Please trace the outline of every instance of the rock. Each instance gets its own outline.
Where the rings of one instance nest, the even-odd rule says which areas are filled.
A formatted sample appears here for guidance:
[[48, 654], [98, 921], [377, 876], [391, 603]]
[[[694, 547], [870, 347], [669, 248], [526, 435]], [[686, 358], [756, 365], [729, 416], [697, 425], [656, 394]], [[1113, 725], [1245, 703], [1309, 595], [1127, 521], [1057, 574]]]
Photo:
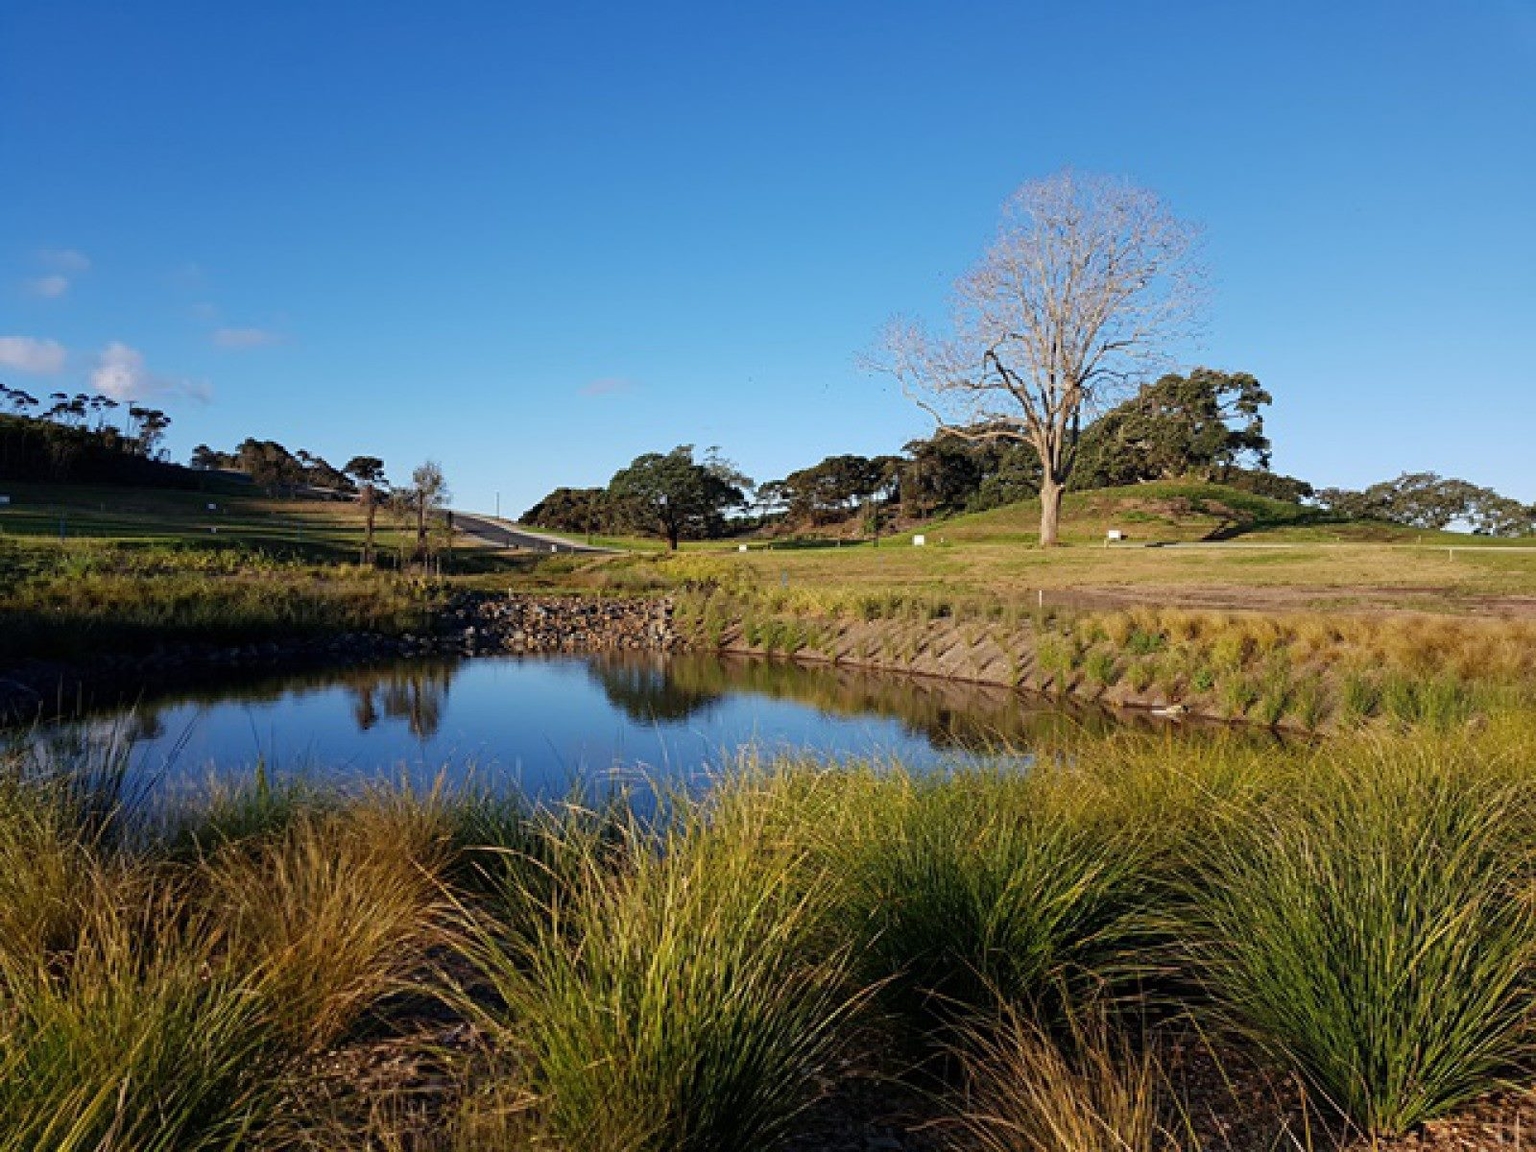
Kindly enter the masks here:
[[471, 622], [460, 631], [463, 638], [491, 648], [521, 652], [570, 652], [615, 650], [669, 650], [677, 642], [670, 624], [670, 604], [631, 598], [596, 599], [587, 597], [514, 593], [495, 597], [467, 595], [455, 604], [458, 618]]

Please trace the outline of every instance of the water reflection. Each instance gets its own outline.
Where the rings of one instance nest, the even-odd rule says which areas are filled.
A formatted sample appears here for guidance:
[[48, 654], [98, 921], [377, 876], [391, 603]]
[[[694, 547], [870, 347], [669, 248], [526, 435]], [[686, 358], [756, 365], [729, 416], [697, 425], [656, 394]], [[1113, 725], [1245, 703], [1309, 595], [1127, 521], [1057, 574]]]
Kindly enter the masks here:
[[411, 735], [424, 741], [438, 734], [449, 689], [456, 669], [451, 664], [420, 662], [393, 666], [348, 680], [345, 687], [353, 699], [352, 713], [359, 732], [368, 732], [378, 723], [380, 706], [385, 718], [404, 719]]
[[136, 700], [67, 723], [13, 732], [13, 738], [34, 747], [106, 733], [116, 742], [131, 744], [140, 772], [157, 777], [201, 775], [211, 768], [241, 769], [257, 763], [353, 776], [405, 775], [429, 781], [440, 770], [506, 772], [531, 791], [562, 791], [576, 777], [636, 768], [664, 775], [690, 774], [720, 766], [749, 744], [768, 751], [808, 752], [832, 759], [897, 757], [915, 768], [931, 767], [963, 754], [1027, 749], [1069, 729], [1103, 729], [1129, 722], [1124, 716], [1023, 695], [1004, 688], [906, 677], [849, 668], [709, 655], [628, 655], [404, 660], [348, 669], [312, 670], [201, 684], [193, 690]]
[[666, 691], [674, 697], [716, 698], [729, 693], [741, 692], [807, 704], [826, 714], [850, 717], [877, 715], [897, 719], [906, 731], [937, 748], [984, 753], [1002, 747], [1024, 748], [1069, 730], [1102, 731], [1131, 724], [1151, 723], [1149, 716], [1114, 712], [1079, 703], [1023, 694], [1001, 686], [901, 675], [835, 665], [806, 665], [747, 657], [682, 654], [668, 658], [665, 664]]
[[607, 699], [634, 721], [645, 724], [680, 723], [722, 700], [727, 688], [726, 684], [705, 685], [701, 678], [679, 675], [679, 657], [669, 657], [659, 654], [627, 654], [621, 657], [607, 655], [594, 657], [589, 664], [589, 673], [601, 687]]

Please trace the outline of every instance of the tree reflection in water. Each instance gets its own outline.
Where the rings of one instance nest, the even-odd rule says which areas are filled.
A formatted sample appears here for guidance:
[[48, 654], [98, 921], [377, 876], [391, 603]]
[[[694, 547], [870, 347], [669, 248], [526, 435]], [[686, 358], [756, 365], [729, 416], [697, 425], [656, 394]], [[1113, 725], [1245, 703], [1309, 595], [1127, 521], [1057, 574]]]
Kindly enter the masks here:
[[722, 694], [743, 692], [809, 705], [825, 713], [853, 717], [875, 715], [897, 719], [909, 733], [925, 738], [934, 748], [971, 752], [1016, 751], [1070, 730], [1101, 730], [1126, 724], [1128, 718], [1105, 710], [1029, 695], [1003, 687], [822, 664], [806, 665], [784, 660], [681, 653], [668, 659], [666, 669], [675, 691]]
[[446, 699], [455, 670], [452, 664], [441, 662], [402, 662], [363, 676], [350, 678], [346, 688], [353, 697], [353, 715], [360, 731], [368, 731], [378, 723], [380, 707], [385, 718], [405, 720], [409, 731], [416, 738], [426, 740], [436, 735], [440, 728]]
[[1127, 724], [1127, 717], [1104, 710], [1016, 692], [1008, 688], [831, 665], [808, 665], [785, 660], [724, 656], [711, 653], [620, 654], [592, 657], [587, 673], [600, 685], [609, 701], [638, 723], [681, 722], [733, 694], [751, 694], [808, 705], [826, 714], [851, 717], [879, 716], [897, 719], [909, 733], [923, 738], [936, 748], [971, 752], [1014, 751], [1073, 730], [1102, 730]]
[[723, 699], [728, 685], [703, 685], [673, 675], [670, 668], [671, 658], [658, 654], [606, 654], [592, 657], [588, 666], [588, 674], [601, 686], [608, 701], [638, 723], [649, 725], [660, 722], [679, 723]]
[[[121, 703], [37, 730], [0, 731], [0, 753], [9, 743], [42, 747], [54, 738], [109, 735], [121, 745], [178, 742], [164, 750], [169, 760], [178, 755], [183, 731], [205, 713], [229, 706], [274, 704], [264, 723], [284, 728], [283, 702], [327, 692], [335, 694], [360, 733], [402, 725], [422, 745], [440, 735], [446, 720], [448, 693], [456, 675], [485, 673], [497, 692], [520, 692], [524, 684], [538, 695], [504, 705], [474, 683], [466, 687], [458, 739], [494, 743], [493, 755], [517, 761], [525, 748], [545, 739], [539, 709], [558, 708], [564, 728], [591, 731], [605, 721], [597, 691], [569, 691], [570, 673], [600, 689], [608, 707], [640, 727], [677, 725], [721, 707], [729, 698], [755, 696], [806, 706], [831, 717], [894, 719], [929, 749], [975, 753], [1027, 751], [1069, 732], [1158, 723], [1140, 715], [1070, 704], [1009, 689], [827, 665], [702, 653], [669, 655], [630, 653], [598, 656], [494, 657], [468, 663], [455, 658], [401, 660], [369, 667], [270, 672], [255, 679], [206, 679], [192, 690], [148, 699], [132, 697], [143, 685], [123, 685]], [[176, 708], [193, 705], [198, 716], [179, 718]], [[248, 749], [231, 745], [230, 758], [244, 757]], [[223, 759], [226, 750], [217, 747], [207, 755]], [[742, 738], [773, 737], [753, 730]], [[548, 666], [554, 675], [541, 675], [538, 666]]]

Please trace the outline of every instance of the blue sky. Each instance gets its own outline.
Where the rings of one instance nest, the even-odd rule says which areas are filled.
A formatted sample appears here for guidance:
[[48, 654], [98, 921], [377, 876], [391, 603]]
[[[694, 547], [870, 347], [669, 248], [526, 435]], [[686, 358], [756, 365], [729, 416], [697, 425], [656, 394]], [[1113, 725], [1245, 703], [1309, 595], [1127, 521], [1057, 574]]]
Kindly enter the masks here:
[[0, 378], [36, 392], [102, 386], [147, 397], [172, 413], [172, 455], [257, 434], [342, 461], [358, 451], [381, 454], [397, 479], [427, 456], [442, 461], [462, 507], [518, 512], [554, 484], [598, 484], [641, 451], [715, 443], [761, 481], [839, 451], [891, 452], [929, 425], [889, 383], [860, 372], [856, 359], [894, 312], [941, 317], [949, 284], [981, 251], [1012, 188], [1066, 166], [1130, 177], [1203, 226], [1215, 293], [1203, 344], [1184, 359], [1256, 374], [1274, 394], [1275, 467], [1323, 484], [1360, 485], [1410, 469], [1436, 469], [1536, 501], [1536, 0], [1418, 3], [797, 2], [598, 5], [575, 3], [91, 3], [9, 0], [0, 9]]

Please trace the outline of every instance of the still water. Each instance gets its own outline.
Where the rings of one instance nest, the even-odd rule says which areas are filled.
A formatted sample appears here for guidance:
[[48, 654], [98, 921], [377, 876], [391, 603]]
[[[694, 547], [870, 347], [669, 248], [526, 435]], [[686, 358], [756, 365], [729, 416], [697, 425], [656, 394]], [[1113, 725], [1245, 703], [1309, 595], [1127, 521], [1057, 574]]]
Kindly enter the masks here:
[[129, 747], [133, 775], [143, 782], [192, 782], [261, 765], [273, 770], [340, 779], [405, 778], [426, 785], [441, 775], [515, 784], [534, 796], [563, 796], [575, 782], [706, 778], [746, 754], [806, 753], [829, 760], [896, 758], [919, 770], [1008, 750], [1020, 753], [1048, 730], [1119, 723], [1107, 714], [1071, 709], [1004, 689], [775, 661], [697, 655], [594, 655], [398, 661], [373, 667], [285, 675], [155, 699], [28, 733], [33, 744], [118, 741]]

